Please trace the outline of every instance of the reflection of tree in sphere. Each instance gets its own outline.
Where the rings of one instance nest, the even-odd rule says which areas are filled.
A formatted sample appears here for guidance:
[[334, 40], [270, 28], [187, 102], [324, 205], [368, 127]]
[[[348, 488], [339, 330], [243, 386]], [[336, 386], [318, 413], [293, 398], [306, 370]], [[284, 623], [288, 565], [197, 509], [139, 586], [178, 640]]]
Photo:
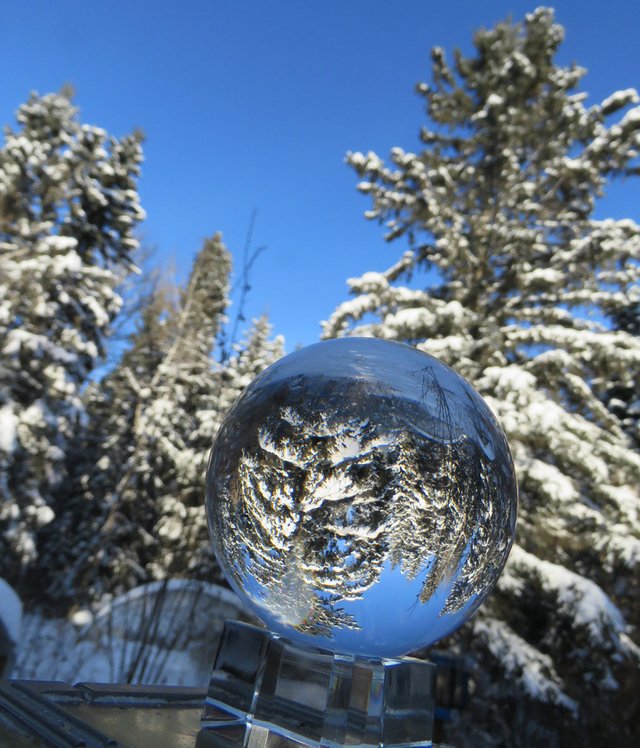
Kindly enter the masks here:
[[229, 412], [212, 450], [207, 479], [207, 509], [214, 547], [231, 584], [271, 629], [301, 643], [374, 656], [397, 656], [427, 645], [455, 630], [481, 603], [504, 566], [513, 538], [516, 508], [516, 486], [513, 465], [505, 437], [483, 400], [459, 375], [433, 357], [404, 345], [375, 339], [346, 338], [313, 345], [281, 359], [256, 378]]

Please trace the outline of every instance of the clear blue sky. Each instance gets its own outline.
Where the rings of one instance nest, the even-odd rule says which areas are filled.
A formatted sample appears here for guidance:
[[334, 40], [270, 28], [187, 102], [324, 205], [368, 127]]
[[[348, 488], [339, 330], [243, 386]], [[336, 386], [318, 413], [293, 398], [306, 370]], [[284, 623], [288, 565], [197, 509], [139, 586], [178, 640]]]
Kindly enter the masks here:
[[[32, 89], [44, 94], [72, 82], [83, 121], [101, 126], [118, 136], [140, 126], [147, 136], [141, 194], [148, 218], [142, 230], [145, 241], [157, 247], [157, 263], [175, 263], [178, 279], [183, 281], [203, 238], [219, 229], [239, 262], [252, 210], [258, 210], [253, 244], [267, 246], [253, 272], [248, 314], [269, 313], [276, 331], [286, 335], [288, 349], [318, 340], [319, 324], [346, 295], [345, 278], [391, 265], [403, 248], [383, 243], [381, 228], [361, 217], [369, 203], [355, 191], [356, 176], [342, 161], [347, 150], [373, 150], [385, 157], [392, 146], [417, 147], [417, 133], [422, 122], [421, 99], [413, 93], [415, 83], [430, 78], [429, 49], [434, 45], [470, 51], [472, 31], [509, 16], [519, 19], [537, 3], [488, 0], [269, 0], [144, 0], [0, 0], [0, 123], [12, 123], [14, 111]], [[640, 87], [640, 15], [637, 0], [563, 0], [555, 4], [558, 19], [568, 31], [559, 61], [576, 61], [590, 70], [583, 85], [595, 102], [618, 88]], [[638, 217], [638, 189], [629, 183], [614, 190], [605, 207], [610, 215]]]

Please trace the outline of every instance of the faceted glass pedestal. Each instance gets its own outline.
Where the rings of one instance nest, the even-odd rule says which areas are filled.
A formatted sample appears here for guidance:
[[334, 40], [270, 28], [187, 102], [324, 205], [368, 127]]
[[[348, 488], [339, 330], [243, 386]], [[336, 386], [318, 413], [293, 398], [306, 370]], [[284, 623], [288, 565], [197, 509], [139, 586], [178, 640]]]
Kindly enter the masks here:
[[347, 746], [397, 748], [410, 746], [420, 748], [431, 746], [436, 668], [433, 664], [411, 658], [383, 659], [337, 654], [324, 650], [303, 649], [268, 631], [239, 622], [227, 622], [219, 646], [204, 707], [197, 747], [287, 748], [297, 746], [330, 747]]

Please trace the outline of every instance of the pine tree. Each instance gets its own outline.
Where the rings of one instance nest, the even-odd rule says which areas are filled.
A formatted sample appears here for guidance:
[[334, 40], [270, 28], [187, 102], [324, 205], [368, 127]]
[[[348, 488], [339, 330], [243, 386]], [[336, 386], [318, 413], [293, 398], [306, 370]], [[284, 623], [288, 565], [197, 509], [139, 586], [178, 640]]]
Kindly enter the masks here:
[[138, 244], [133, 231], [144, 215], [139, 203], [136, 185], [142, 158], [140, 133], [117, 140], [99, 128], [82, 124], [67, 91], [40, 97], [35, 94], [17, 112], [18, 130], [7, 129], [0, 155], [0, 551], [3, 575], [19, 583], [26, 566], [38, 556], [37, 532], [52, 521], [59, 510], [53, 494], [64, 478], [66, 448], [85, 417], [80, 394], [92, 369], [104, 354], [105, 338], [121, 301], [115, 289], [123, 274], [133, 269], [133, 253]]
[[639, 718], [638, 603], [640, 592], [640, 456], [614, 408], [608, 407], [612, 384], [634, 390], [640, 373], [640, 341], [615, 322], [639, 304], [640, 226], [632, 220], [594, 219], [595, 202], [611, 179], [639, 175], [640, 111], [635, 90], [617, 91], [600, 104], [587, 106], [579, 85], [585, 70], [574, 65], [562, 67], [553, 62], [564, 35], [549, 9], [540, 8], [517, 24], [506, 22], [474, 35], [475, 56], [456, 55], [452, 67], [439, 47], [433, 50], [433, 83], [418, 85], [430, 121], [420, 132], [422, 147], [416, 154], [394, 147], [389, 166], [373, 153], [350, 153], [346, 159], [362, 178], [358, 189], [372, 200], [366, 216], [385, 225], [387, 240], [406, 239], [411, 247], [387, 272], [369, 272], [349, 282], [354, 298], [342, 304], [325, 325], [324, 337], [357, 334], [403, 340], [445, 360], [470, 381], [493, 407], [510, 441], [519, 475], [521, 505], [517, 538], [509, 563], [490, 601], [458, 638], [471, 644], [479, 662], [472, 716], [459, 739], [469, 745], [595, 745], [606, 740], [630, 747]]

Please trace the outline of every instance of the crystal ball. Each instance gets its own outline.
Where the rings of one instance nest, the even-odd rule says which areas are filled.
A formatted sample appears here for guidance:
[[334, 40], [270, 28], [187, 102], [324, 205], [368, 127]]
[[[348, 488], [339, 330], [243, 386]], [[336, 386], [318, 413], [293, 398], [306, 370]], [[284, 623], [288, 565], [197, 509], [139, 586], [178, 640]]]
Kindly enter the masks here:
[[438, 359], [404, 344], [369, 338], [343, 338], [314, 344], [283, 357], [258, 376], [234, 404], [219, 431], [210, 456], [206, 481], [206, 504], [209, 527], [217, 558], [232, 587], [272, 631], [302, 645], [373, 657], [396, 657], [430, 645], [454, 631], [478, 608], [501, 573], [514, 537], [518, 490], [507, 440], [486, 403], [467, 381]]

